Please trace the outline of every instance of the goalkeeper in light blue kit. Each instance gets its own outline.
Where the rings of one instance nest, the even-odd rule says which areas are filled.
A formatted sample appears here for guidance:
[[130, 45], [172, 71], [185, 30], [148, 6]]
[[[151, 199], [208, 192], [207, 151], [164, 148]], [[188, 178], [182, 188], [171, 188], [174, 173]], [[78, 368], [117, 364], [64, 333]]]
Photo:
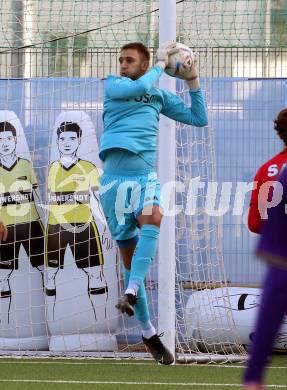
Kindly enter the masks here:
[[168, 56], [178, 51], [175, 43], [165, 44], [158, 49], [155, 66], [148, 70], [150, 57], [148, 49], [140, 42], [125, 44], [121, 49], [119, 60], [120, 66], [120, 76], [108, 76], [106, 82], [103, 117], [104, 123], [104, 131], [101, 138], [99, 155], [104, 164], [104, 172], [100, 181], [100, 199], [113, 239], [117, 241], [124, 264], [125, 280], [125, 293], [116, 306], [121, 312], [131, 316], [135, 314], [140, 324], [144, 343], [156, 361], [163, 364], [172, 364], [174, 360], [173, 354], [164, 346], [150, 320], [146, 293], [144, 283], [145, 277], [156, 253], [162, 214], [160, 206], [160, 185], [155, 172], [158, 127], [159, 115], [162, 114], [172, 119], [183, 123], [200, 127], [207, 125], [207, 112], [204, 97], [200, 88], [196, 64], [194, 63], [187, 74], [186, 81], [189, 87], [192, 105], [188, 106], [177, 96], [166, 90], [157, 88], [158, 81], [168, 63]]

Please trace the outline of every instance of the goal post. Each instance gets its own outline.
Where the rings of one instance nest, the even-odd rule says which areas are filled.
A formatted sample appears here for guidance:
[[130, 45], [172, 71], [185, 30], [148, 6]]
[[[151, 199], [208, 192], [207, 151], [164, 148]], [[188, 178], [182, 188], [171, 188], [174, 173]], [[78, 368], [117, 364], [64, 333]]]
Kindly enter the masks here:
[[[171, 214], [164, 217], [162, 221], [160, 234], [158, 256], [158, 331], [164, 333], [163, 340], [170, 350], [175, 354], [175, 276], [176, 268], [175, 245], [175, 215]], [[170, 205], [174, 206], [175, 202], [175, 190], [174, 185], [176, 177], [175, 171], [176, 169], [176, 123], [169, 118], [161, 116], [159, 130], [159, 158], [158, 171], [161, 187], [170, 188], [169, 199], [165, 199], [167, 209]], [[176, 41], [176, 0], [161, 0], [159, 6], [159, 44], [169, 41]], [[163, 74], [159, 83], [160, 88], [164, 88], [176, 94], [175, 79]]]

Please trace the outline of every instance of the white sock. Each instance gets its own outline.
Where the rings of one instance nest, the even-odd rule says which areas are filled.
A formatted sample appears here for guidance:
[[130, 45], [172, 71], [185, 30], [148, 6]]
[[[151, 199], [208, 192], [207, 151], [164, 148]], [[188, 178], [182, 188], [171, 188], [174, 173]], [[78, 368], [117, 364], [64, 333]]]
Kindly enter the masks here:
[[140, 323], [142, 330], [142, 334], [144, 338], [148, 339], [155, 335], [156, 333], [156, 331], [150, 320], [146, 322], [140, 322]]

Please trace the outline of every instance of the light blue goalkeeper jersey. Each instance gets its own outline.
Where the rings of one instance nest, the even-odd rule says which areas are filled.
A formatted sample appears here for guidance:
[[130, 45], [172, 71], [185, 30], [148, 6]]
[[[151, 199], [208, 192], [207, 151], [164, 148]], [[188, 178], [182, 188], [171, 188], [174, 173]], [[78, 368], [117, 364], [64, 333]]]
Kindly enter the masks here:
[[191, 106], [187, 106], [181, 98], [168, 91], [154, 87], [163, 71], [160, 66], [155, 66], [137, 80], [119, 76], [108, 76], [105, 88], [104, 111], [103, 117], [104, 123], [104, 131], [100, 143], [100, 151], [99, 156], [104, 161], [109, 149], [118, 148], [124, 149], [137, 154], [141, 154], [147, 156], [151, 161], [155, 161], [159, 116], [162, 114], [174, 120], [187, 124], [199, 127], [207, 126], [207, 112], [204, 97], [201, 89], [195, 90], [190, 90], [191, 102]]

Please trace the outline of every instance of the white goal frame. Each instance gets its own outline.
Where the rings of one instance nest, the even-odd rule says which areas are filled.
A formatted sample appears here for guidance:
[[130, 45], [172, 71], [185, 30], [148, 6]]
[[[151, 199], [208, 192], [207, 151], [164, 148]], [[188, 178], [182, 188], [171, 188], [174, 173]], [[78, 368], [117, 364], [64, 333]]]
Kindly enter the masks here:
[[[175, 216], [166, 216], [162, 222], [159, 244], [158, 259], [159, 263], [158, 272], [158, 331], [164, 333], [163, 338], [165, 343], [174, 354], [175, 352], [175, 271], [176, 267], [175, 246]], [[176, 122], [166, 117], [161, 117], [159, 132], [159, 166], [158, 170], [161, 187], [167, 183], [175, 183], [176, 149], [175, 138]], [[159, 11], [159, 44], [168, 41], [176, 41], [176, 0], [160, 0]], [[160, 88], [164, 88], [175, 93], [176, 89], [175, 79], [164, 74], [159, 81]], [[173, 188], [171, 192], [171, 201], [174, 205], [175, 199], [175, 189]]]

